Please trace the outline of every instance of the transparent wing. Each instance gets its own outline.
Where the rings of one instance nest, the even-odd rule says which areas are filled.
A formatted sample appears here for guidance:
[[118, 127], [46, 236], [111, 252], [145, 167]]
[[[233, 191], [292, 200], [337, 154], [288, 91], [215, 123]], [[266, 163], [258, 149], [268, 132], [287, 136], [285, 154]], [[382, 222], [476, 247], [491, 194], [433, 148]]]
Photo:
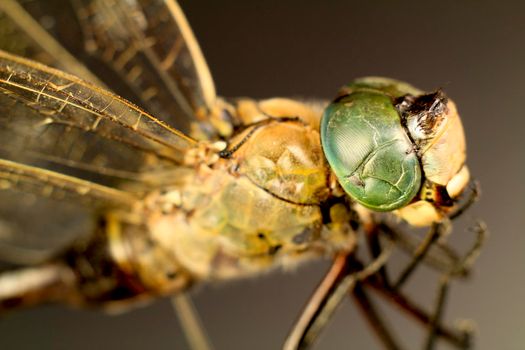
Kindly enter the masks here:
[[183, 159], [184, 153], [195, 145], [195, 141], [163, 123], [137, 107], [113, 94], [62, 72], [4, 52], [0, 52], [0, 140], [0, 153], [4, 158], [27, 164], [37, 165], [64, 173], [92, 180], [92, 175], [98, 175], [103, 183], [111, 178], [141, 182], [145, 174], [152, 174], [168, 170]]
[[56, 200], [72, 199], [89, 207], [97, 209], [106, 208], [125, 208], [129, 209], [138, 203], [139, 197], [130, 193], [52, 171], [32, 166], [25, 165], [4, 159], [0, 159], [0, 190], [15, 190], [26, 193], [31, 193], [38, 196]]
[[[128, 207], [147, 190], [160, 184], [178, 166], [186, 151], [195, 146], [195, 141], [161, 122], [127, 101], [77, 78], [34, 62], [0, 51], [0, 257], [4, 246], [6, 251], [17, 252], [14, 246], [27, 248], [28, 244], [47, 247], [51, 241], [61, 241], [71, 235], [92, 233], [97, 212], [108, 207]], [[16, 256], [25, 256], [19, 252]]]
[[129, 193], [51, 171], [6, 160], [0, 158], [0, 261], [7, 261], [13, 263], [36, 263], [47, 258], [54, 252], [79, 236], [85, 236], [94, 232], [96, 224], [96, 213], [110, 208], [129, 209], [138, 204], [139, 198]]
[[0, 3], [0, 49], [16, 54], [20, 56], [32, 59], [47, 65], [55, 67], [68, 72], [100, 86], [105, 85], [94, 75], [79, 61], [74, 57], [29, 14], [16, 0], [2, 0]]
[[20, 1], [25, 9], [42, 23], [54, 19], [47, 28], [67, 50], [84, 63], [112, 90], [143, 107], [160, 119], [182, 131], [189, 132], [191, 123], [204, 116], [214, 103], [215, 97], [214, 85], [208, 68], [195, 38], [178, 4], [173, 0], [73, 0], [66, 2], [62, 0], [36, 1]]

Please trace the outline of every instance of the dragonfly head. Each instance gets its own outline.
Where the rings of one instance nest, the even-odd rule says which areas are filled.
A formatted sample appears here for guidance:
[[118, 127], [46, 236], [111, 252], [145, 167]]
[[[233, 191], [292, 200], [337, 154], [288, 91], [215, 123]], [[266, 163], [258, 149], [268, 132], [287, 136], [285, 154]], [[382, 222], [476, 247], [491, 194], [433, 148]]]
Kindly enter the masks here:
[[[321, 138], [324, 153], [341, 186], [355, 200], [364, 206], [377, 211], [396, 211], [399, 215], [416, 225], [425, 225], [436, 220], [454, 206], [455, 200], [466, 188], [469, 177], [465, 162], [465, 140], [462, 125], [454, 103], [440, 90], [426, 94], [406, 83], [390, 79], [376, 77], [359, 79], [343, 87], [335, 100], [326, 109], [321, 120]], [[430, 208], [434, 210], [432, 214], [425, 214], [424, 220], [421, 215]]]

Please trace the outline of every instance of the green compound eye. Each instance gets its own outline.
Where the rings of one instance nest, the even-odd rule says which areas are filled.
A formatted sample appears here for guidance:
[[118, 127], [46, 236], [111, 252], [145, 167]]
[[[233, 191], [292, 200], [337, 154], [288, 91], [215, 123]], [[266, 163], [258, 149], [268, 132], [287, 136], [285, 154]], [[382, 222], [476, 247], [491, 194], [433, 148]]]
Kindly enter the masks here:
[[321, 139], [324, 152], [328, 161], [344, 190], [362, 205], [377, 211], [388, 211], [397, 209], [409, 203], [419, 191], [421, 184], [421, 167], [413, 145], [401, 123], [400, 117], [393, 103], [393, 99], [407, 94], [419, 95], [421, 92], [407, 84], [393, 80], [381, 78], [365, 78], [356, 81], [341, 90], [344, 95], [329, 105], [324, 112], [321, 123]]

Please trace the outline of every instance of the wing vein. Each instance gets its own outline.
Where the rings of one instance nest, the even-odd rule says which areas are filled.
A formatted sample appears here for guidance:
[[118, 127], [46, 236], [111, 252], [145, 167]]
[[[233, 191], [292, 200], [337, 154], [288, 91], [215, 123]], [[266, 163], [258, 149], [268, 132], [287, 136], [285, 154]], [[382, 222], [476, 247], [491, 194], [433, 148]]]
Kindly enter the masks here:
[[0, 159], [0, 188], [8, 189], [15, 186], [18, 189], [23, 188], [23, 185], [39, 184], [41, 189], [39, 194], [45, 197], [52, 196], [54, 190], [61, 190], [71, 194], [88, 197], [92, 199], [116, 206], [133, 207], [139, 203], [139, 198], [130, 193], [101, 185], [85, 180], [62, 174], [52, 171], [32, 166], [26, 165], [4, 159]]

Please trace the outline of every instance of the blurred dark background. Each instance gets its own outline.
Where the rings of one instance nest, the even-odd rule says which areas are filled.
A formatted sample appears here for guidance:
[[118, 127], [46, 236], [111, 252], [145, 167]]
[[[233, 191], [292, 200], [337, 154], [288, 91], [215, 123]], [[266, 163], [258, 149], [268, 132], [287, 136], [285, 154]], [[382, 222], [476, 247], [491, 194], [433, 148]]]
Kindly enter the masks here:
[[[183, 0], [181, 4], [200, 42], [221, 95], [262, 98], [276, 96], [309, 97], [331, 99], [342, 84], [360, 76], [379, 75], [405, 80], [423, 89], [430, 90], [441, 87], [455, 100], [461, 113], [468, 141], [468, 162], [472, 175], [482, 183], [482, 199], [463, 219], [453, 232], [457, 246], [466, 247], [473, 237], [465, 229], [479, 217], [487, 222], [491, 235], [470, 279], [453, 284], [445, 316], [452, 323], [462, 317], [477, 321], [476, 349], [525, 349], [525, 155], [525, 112], [525, 3], [518, 1], [295, 1], [225, 1]], [[326, 262], [317, 262], [288, 273], [276, 272], [258, 278], [219, 285], [201, 287], [195, 293], [195, 302], [217, 349], [278, 349], [306, 300], [328, 266]], [[109, 316], [93, 311], [78, 311], [52, 306], [17, 313], [0, 320], [0, 347], [4, 349], [116, 349], [187, 349], [180, 328], [166, 299], [150, 306], [117, 316]], [[377, 349], [380, 345], [368, 331], [356, 308], [348, 301], [341, 308], [315, 349]], [[422, 334], [417, 325], [394, 311], [387, 312], [402, 342], [411, 348], [420, 348]], [[410, 288], [429, 307], [434, 295], [436, 275], [420, 273]]]

